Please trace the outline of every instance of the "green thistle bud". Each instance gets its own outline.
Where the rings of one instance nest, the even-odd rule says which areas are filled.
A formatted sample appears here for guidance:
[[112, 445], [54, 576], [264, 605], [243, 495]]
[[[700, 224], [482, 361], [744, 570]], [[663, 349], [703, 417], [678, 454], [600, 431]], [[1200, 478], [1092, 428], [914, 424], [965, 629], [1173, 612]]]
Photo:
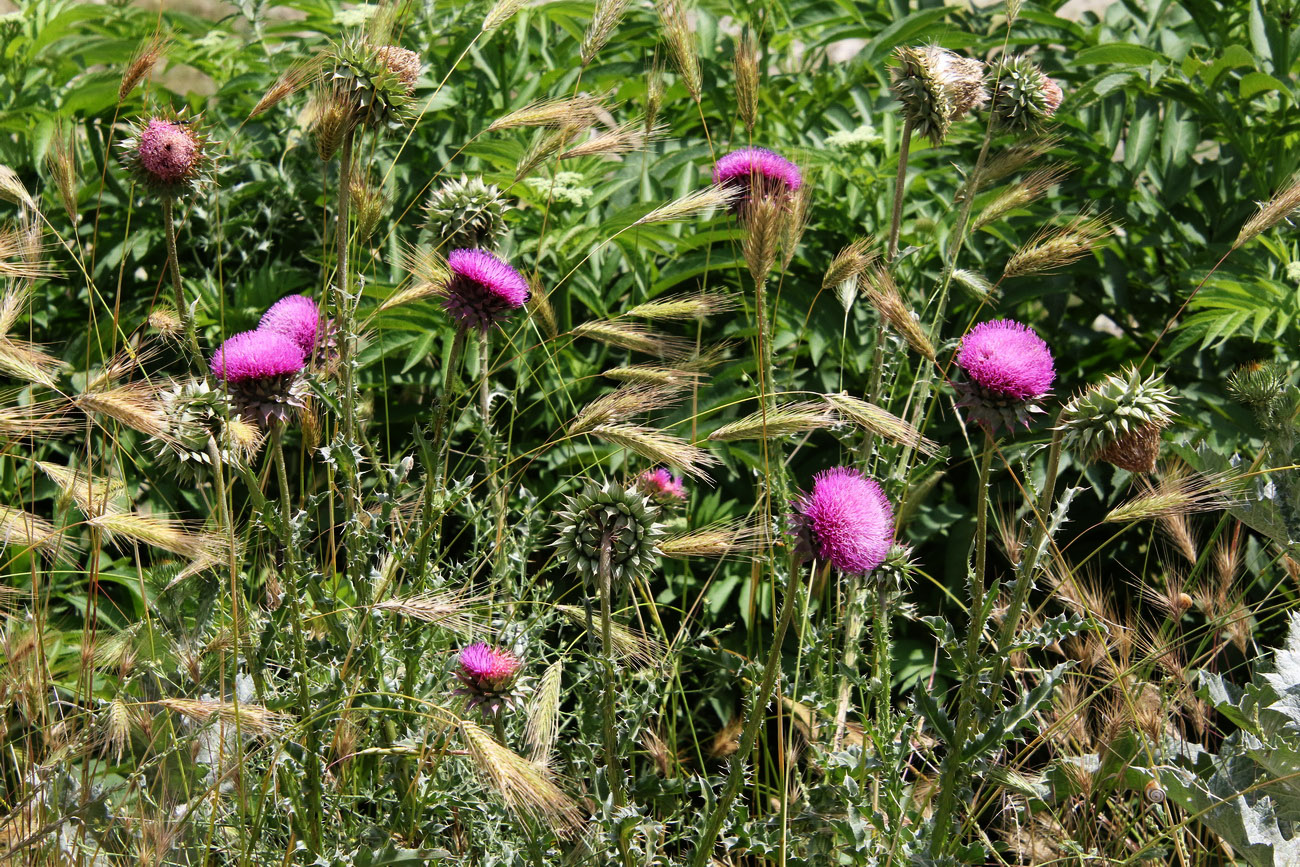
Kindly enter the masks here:
[[506, 231], [505, 212], [511, 208], [501, 196], [497, 186], [486, 184], [480, 177], [468, 178], [463, 175], [458, 179], [449, 180], [430, 194], [424, 206], [426, 214], [426, 226], [433, 234], [439, 247], [445, 250], [460, 249], [477, 249], [494, 250]]
[[413, 98], [415, 85], [421, 70], [420, 58], [414, 52], [395, 46], [374, 46], [364, 40], [352, 39], [340, 46], [335, 53], [333, 71], [326, 74], [327, 82], [344, 94], [358, 122], [373, 129], [386, 129], [393, 131], [409, 126], [419, 114]]
[[962, 57], [938, 46], [910, 47], [897, 48], [895, 54], [898, 64], [893, 71], [893, 93], [902, 104], [905, 119], [911, 122], [916, 132], [926, 136], [937, 146], [945, 139], [952, 122], [983, 105], [988, 99], [983, 78], [984, 65], [980, 61]]
[[1269, 429], [1276, 429], [1295, 405], [1295, 397], [1285, 366], [1272, 361], [1262, 361], [1241, 366], [1230, 375], [1227, 383], [1229, 391], [1235, 399], [1254, 410], [1262, 426]]
[[580, 494], [567, 500], [558, 522], [559, 538], [554, 545], [570, 568], [587, 579], [595, 579], [599, 574], [602, 549], [608, 544], [611, 582], [626, 581], [646, 571], [660, 554], [655, 544], [664, 533], [662, 525], [656, 522], [658, 508], [635, 487], [625, 489], [611, 481], [600, 485], [589, 481]]
[[242, 436], [230, 436], [223, 420], [230, 415], [231, 409], [226, 394], [212, 388], [204, 379], [188, 379], [160, 392], [158, 396], [167, 427], [167, 436], [149, 439], [149, 447], [158, 460], [183, 477], [195, 478], [200, 468], [210, 466], [209, 441], [214, 438], [219, 443], [229, 443], [220, 454], [227, 465], [236, 467], [244, 464], [249, 456], [248, 449], [242, 446]]
[[1074, 398], [1065, 407], [1062, 425], [1066, 445], [1088, 461], [1104, 461], [1133, 472], [1152, 472], [1155, 468], [1162, 432], [1174, 417], [1172, 395], [1159, 373], [1145, 379], [1135, 367], [1116, 375], [1110, 375]]
[[1043, 73], [1037, 65], [1024, 56], [1014, 56], [1000, 61], [990, 74], [990, 79], [993, 83], [990, 109], [998, 126], [1009, 131], [1035, 131], [1042, 128], [1055, 114], [1063, 99], [1063, 91], [1057, 83]]

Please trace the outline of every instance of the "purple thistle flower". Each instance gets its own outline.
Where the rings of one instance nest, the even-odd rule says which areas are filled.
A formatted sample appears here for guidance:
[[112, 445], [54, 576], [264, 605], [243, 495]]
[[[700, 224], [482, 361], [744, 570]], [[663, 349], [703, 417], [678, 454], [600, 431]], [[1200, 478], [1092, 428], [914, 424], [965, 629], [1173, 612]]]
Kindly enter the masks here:
[[187, 126], [160, 119], [151, 119], [140, 134], [138, 146], [139, 165], [159, 182], [173, 184], [186, 178], [194, 167], [199, 157], [199, 144], [191, 130]]
[[747, 147], [733, 151], [718, 160], [713, 171], [713, 180], [715, 184], [726, 187], [735, 187], [742, 191], [741, 197], [733, 206], [733, 210], [739, 210], [754, 196], [776, 196], [789, 194], [801, 187], [802, 181], [800, 170], [790, 161], [767, 149]]
[[956, 361], [966, 380], [955, 384], [962, 398], [960, 405], [971, 408], [974, 420], [991, 430], [1004, 426], [1010, 431], [1017, 422], [1028, 427], [1030, 413], [1043, 411], [1034, 402], [1048, 393], [1055, 379], [1054, 361], [1048, 345], [1031, 328], [1012, 320], [995, 320], [979, 324], [963, 337]]
[[300, 408], [303, 404], [304, 384], [299, 376], [305, 365], [305, 352], [292, 338], [276, 332], [256, 330], [239, 333], [226, 340], [210, 359], [210, 369], [216, 379], [225, 381], [238, 411], [265, 422], [286, 420], [292, 408]]
[[808, 545], [817, 557], [832, 564], [839, 572], [862, 575], [881, 565], [886, 560], [894, 539], [893, 510], [880, 485], [857, 470], [841, 466], [816, 474], [812, 492], [800, 498], [797, 504], [798, 520]]
[[447, 287], [444, 308], [463, 328], [476, 327], [484, 331], [529, 300], [531, 293], [526, 280], [514, 268], [491, 253], [480, 249], [458, 249], [450, 252], [447, 259], [452, 275]]
[[482, 706], [486, 713], [494, 714], [512, 701], [511, 689], [522, 666], [518, 657], [508, 651], [483, 642], [479, 642], [466, 647], [459, 652], [457, 659], [458, 668], [456, 675], [464, 687], [454, 691], [454, 694], [468, 696], [470, 707]]
[[644, 471], [637, 477], [636, 484], [642, 493], [661, 505], [671, 505], [683, 502], [688, 498], [682, 478], [674, 475], [666, 467], [657, 469]]
[[263, 315], [258, 326], [258, 331], [267, 331], [281, 334], [290, 338], [309, 356], [315, 348], [319, 321], [319, 310], [313, 299], [300, 294], [285, 296], [271, 306]]

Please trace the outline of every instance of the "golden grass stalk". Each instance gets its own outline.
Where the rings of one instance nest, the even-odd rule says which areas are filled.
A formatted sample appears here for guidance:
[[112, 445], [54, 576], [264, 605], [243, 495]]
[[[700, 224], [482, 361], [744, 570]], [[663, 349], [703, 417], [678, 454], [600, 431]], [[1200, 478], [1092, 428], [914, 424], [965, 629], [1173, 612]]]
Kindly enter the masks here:
[[723, 442], [752, 439], [768, 439], [813, 431], [833, 426], [838, 420], [836, 416], [824, 402], [792, 402], [766, 410], [761, 410], [718, 428], [707, 437], [709, 441]]
[[293, 715], [272, 710], [260, 705], [242, 702], [237, 703], [215, 700], [198, 700], [174, 698], [159, 699], [158, 704], [192, 721], [203, 724], [214, 720], [233, 727], [237, 723], [241, 734], [268, 736], [282, 732], [294, 723]]
[[37, 550], [48, 556], [55, 556], [62, 552], [65, 556], [73, 546], [51, 523], [43, 518], [20, 509], [0, 505], [0, 544], [9, 547], [20, 547], [26, 550]]
[[932, 362], [936, 359], [934, 347], [916, 317], [905, 303], [889, 270], [879, 267], [872, 267], [868, 274], [869, 281], [865, 294], [870, 304], [876, 309], [884, 323], [897, 333], [917, 352]]
[[563, 660], [556, 660], [545, 670], [527, 707], [525, 741], [530, 747], [529, 759], [538, 766], [548, 767], [558, 735], [563, 665]]
[[1164, 472], [1158, 484], [1154, 484], [1144, 477], [1138, 481], [1145, 489], [1145, 493], [1111, 510], [1103, 520], [1112, 523], [1120, 523], [1167, 518], [1176, 515], [1184, 515], [1227, 508], [1239, 499], [1236, 493], [1241, 488], [1241, 478], [1234, 473], [1196, 474], [1186, 475], [1181, 470]]
[[74, 398], [74, 404], [85, 412], [108, 416], [145, 435], [169, 442], [174, 439], [164, 409], [158, 399], [156, 386], [145, 382], [138, 382], [97, 391], [88, 391]]
[[130, 741], [131, 733], [141, 727], [136, 711], [122, 697], [117, 697], [107, 704], [102, 712], [103, 718], [102, 746], [106, 752], [112, 755], [115, 763], [120, 763], [123, 754]]
[[4, 199], [20, 205], [30, 210], [36, 210], [36, 205], [16, 171], [5, 165], [0, 165], [0, 199]]
[[56, 275], [57, 271], [42, 259], [43, 246], [40, 225], [34, 221], [17, 228], [6, 228], [0, 232], [0, 277], [23, 281], [43, 279]]
[[444, 297], [451, 275], [445, 259], [437, 250], [406, 245], [401, 254], [401, 268], [411, 275], [411, 282], [406, 286], [397, 290], [379, 305], [378, 310], [382, 311], [434, 297]]
[[517, 128], [544, 127], [559, 129], [590, 126], [604, 108], [603, 97], [589, 94], [538, 100], [498, 118], [488, 126], [486, 132], [493, 132]]
[[64, 497], [71, 499], [84, 514], [90, 517], [102, 514], [111, 509], [119, 509], [112, 503], [125, 489], [124, 481], [112, 476], [94, 476], [82, 470], [76, 470], [67, 466], [41, 461], [36, 461], [37, 467], [59, 487]]
[[711, 185], [691, 192], [673, 201], [661, 205], [635, 221], [634, 225], [638, 225], [677, 221], [691, 219], [711, 213], [717, 209], [728, 207], [740, 194], [736, 188], [715, 186]]
[[1259, 205], [1259, 210], [1242, 227], [1233, 245], [1234, 250], [1240, 247], [1264, 232], [1269, 230], [1284, 222], [1289, 222], [1300, 205], [1300, 176], [1297, 176], [1271, 199]]
[[648, 319], [652, 321], [698, 319], [735, 309], [736, 305], [735, 300], [732, 296], [718, 292], [702, 292], [660, 297], [635, 306], [625, 312], [622, 316]]
[[119, 543], [126, 541], [148, 545], [194, 561], [207, 562], [220, 559], [226, 549], [227, 540], [219, 535], [193, 530], [168, 516], [147, 514], [136, 512], [106, 512], [88, 517], [87, 524], [101, 530], [109, 540]]
[[782, 254], [781, 261], [783, 269], [788, 269], [808, 224], [814, 187], [812, 174], [806, 172], [804, 182], [791, 198], [789, 212], [781, 225], [782, 231], [781, 246]]
[[764, 283], [775, 264], [779, 245], [785, 230], [785, 224], [790, 217], [782, 203], [768, 197], [750, 200], [744, 211], [745, 234], [742, 243], [742, 253], [755, 284]]
[[1050, 272], [1066, 265], [1086, 255], [1103, 239], [1113, 233], [1112, 227], [1100, 218], [1082, 212], [1073, 218], [1063, 227], [1045, 227], [1035, 234], [1027, 244], [1017, 250], [1008, 261], [1003, 274], [1004, 279]]
[[255, 118], [318, 79], [326, 61], [326, 55], [322, 52], [312, 57], [297, 60], [288, 67], [262, 97], [249, 114], [248, 119]]
[[595, 426], [589, 431], [592, 435], [641, 455], [653, 463], [670, 465], [695, 478], [708, 481], [709, 477], [705, 469], [720, 462], [714, 455], [681, 439], [654, 428], [644, 426], [615, 423]]
[[464, 635], [473, 634], [475, 624], [470, 612], [471, 607], [479, 600], [452, 592], [427, 592], [406, 597], [386, 600], [374, 605], [374, 609], [413, 618]]
[[1042, 197], [1050, 188], [1059, 184], [1069, 171], [1065, 165], [1055, 164], [1033, 172], [1020, 181], [1012, 185], [984, 208], [972, 223], [972, 231], [977, 230], [1000, 219], [1012, 211], [1031, 203]]
[[93, 392], [109, 387], [116, 381], [124, 378], [161, 354], [162, 349], [156, 342], [146, 341], [138, 345], [127, 344], [106, 362], [102, 368], [86, 386], [86, 391]]
[[656, 7], [660, 20], [662, 30], [669, 47], [669, 52], [687, 90], [694, 101], [699, 102], [702, 94], [702, 80], [696, 35], [688, 20], [685, 9], [679, 0], [656, 0]]
[[937, 443], [924, 437], [913, 425], [878, 406], [843, 393], [825, 396], [830, 403], [841, 416], [853, 422], [874, 435], [911, 448], [927, 456], [933, 456], [938, 453], [939, 447]]
[[875, 239], [869, 236], [856, 239], [845, 247], [835, 256], [824, 275], [822, 285], [823, 289], [834, 287], [847, 281], [855, 280], [869, 268], [879, 256], [878, 252], [874, 251]]
[[526, 0], [497, 0], [486, 15], [482, 27], [482, 32], [491, 32], [509, 20], [519, 9], [525, 5]]
[[[660, 641], [638, 630], [617, 622], [611, 622], [611, 651], [623, 662], [638, 668], [658, 667], [664, 660], [668, 651]], [[558, 611], [578, 626], [585, 629], [587, 623], [585, 610], [582, 606], [558, 605]]]
[[701, 372], [681, 367], [663, 367], [648, 365], [641, 366], [628, 366], [608, 369], [601, 375], [619, 382], [644, 385], [661, 385], [688, 386], [699, 381], [705, 375]]
[[600, 424], [623, 422], [637, 415], [673, 406], [681, 400], [684, 387], [680, 385], [647, 385], [633, 384], [620, 387], [593, 400], [580, 411], [568, 428], [568, 434], [573, 435], [587, 431]]
[[577, 804], [559, 788], [545, 769], [517, 754], [497, 741], [481, 727], [467, 720], [459, 720], [458, 727], [471, 761], [484, 783], [496, 792], [510, 812], [519, 817], [542, 823], [558, 834], [567, 835], [575, 834], [581, 827], [582, 815]]
[[540, 330], [550, 341], [558, 338], [558, 321], [548, 293], [535, 275], [528, 279], [530, 287], [530, 296], [526, 306], [529, 316], [540, 325]]
[[61, 202], [74, 226], [78, 221], [77, 188], [74, 132], [65, 132], [59, 125], [51, 138], [46, 163], [58, 191]]
[[39, 349], [35, 344], [9, 338], [0, 338], [0, 370], [13, 377], [50, 388], [55, 388], [54, 373], [63, 368], [63, 362]]
[[959, 189], [955, 201], [960, 203], [969, 195], [1019, 171], [1041, 157], [1060, 144], [1060, 137], [1049, 136], [1024, 143], [1019, 143], [1010, 147], [989, 159], [977, 178], [978, 188], [972, 191], [969, 180]]
[[170, 43], [170, 37], [162, 33], [155, 33], [141, 44], [124, 70], [118, 93], [119, 102], [123, 101], [135, 88], [163, 57]]
[[557, 154], [587, 126], [570, 125], [543, 135], [527, 150], [516, 167], [514, 180], [518, 182], [529, 175], [540, 165], [552, 156]]
[[751, 32], [747, 31], [736, 43], [734, 62], [735, 83], [738, 112], [746, 128], [748, 136], [752, 137], [757, 118], [760, 75], [759, 68], [759, 54]]
[[765, 551], [768, 545], [763, 528], [742, 520], [720, 522], [662, 540], [656, 546], [664, 556], [673, 558], [746, 556]]
[[646, 74], [645, 115], [645, 121], [647, 129], [655, 127], [659, 111], [662, 106], [665, 89], [664, 78], [664, 67], [663, 62], [656, 52], [654, 61]]
[[576, 337], [588, 337], [621, 348], [663, 358], [684, 359], [693, 349], [693, 345], [682, 339], [660, 333], [639, 324], [620, 320], [592, 320], [577, 326], [571, 333]]
[[605, 46], [623, 18], [631, 0], [597, 0], [592, 19], [584, 35], [580, 50], [580, 54], [583, 67], [588, 66], [600, 50]]
[[996, 287], [981, 274], [977, 272], [965, 269], [954, 269], [951, 273], [952, 282], [969, 292], [982, 302], [990, 303], [996, 295]]
[[0, 435], [15, 437], [46, 437], [68, 433], [82, 426], [65, 414], [68, 404], [63, 401], [47, 401], [24, 406], [8, 407], [0, 407]]
[[609, 131], [598, 133], [586, 141], [569, 148], [561, 155], [561, 159], [571, 159], [586, 156], [601, 156], [618, 155], [642, 150], [648, 142], [664, 134], [666, 127], [660, 126], [648, 127], [642, 118], [636, 118]]

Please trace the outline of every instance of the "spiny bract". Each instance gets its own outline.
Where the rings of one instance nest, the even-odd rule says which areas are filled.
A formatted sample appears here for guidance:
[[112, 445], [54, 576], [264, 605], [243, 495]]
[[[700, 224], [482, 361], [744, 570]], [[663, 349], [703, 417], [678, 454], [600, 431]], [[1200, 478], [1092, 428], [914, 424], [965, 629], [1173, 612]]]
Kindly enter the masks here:
[[664, 534], [663, 525], [656, 522], [658, 510], [650, 500], [635, 488], [624, 488], [610, 481], [602, 485], [589, 481], [581, 493], [567, 500], [558, 522], [559, 538], [555, 545], [568, 566], [586, 578], [594, 578], [599, 574], [602, 544], [608, 539], [610, 551], [610, 581], [623, 581], [645, 572], [660, 554], [655, 543]]
[[1062, 426], [1067, 446], [1089, 461], [1103, 460], [1130, 471], [1149, 472], [1154, 469], [1159, 447], [1160, 434], [1173, 418], [1173, 398], [1160, 373], [1147, 378], [1135, 367], [1116, 375], [1109, 375], [1071, 400], [1065, 408]]

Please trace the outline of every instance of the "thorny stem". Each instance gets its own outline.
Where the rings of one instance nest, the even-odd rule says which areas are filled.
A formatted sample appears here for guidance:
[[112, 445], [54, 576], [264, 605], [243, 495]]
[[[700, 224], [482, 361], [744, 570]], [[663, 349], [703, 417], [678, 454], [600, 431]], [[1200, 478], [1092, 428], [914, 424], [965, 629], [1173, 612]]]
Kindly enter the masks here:
[[[606, 772], [609, 782], [611, 797], [616, 808], [626, 805], [623, 770], [618, 756], [616, 722], [616, 686], [613, 659], [611, 592], [612, 552], [613, 541], [611, 532], [606, 532], [602, 538], [598, 568], [597, 580], [600, 603], [602, 658], [605, 675], [603, 717], [603, 733], [606, 756]], [[630, 867], [634, 864], [629, 847], [621, 833], [616, 831], [616, 839], [624, 864]]]
[[344, 401], [345, 409], [343, 421], [346, 441], [350, 444], [355, 442], [355, 402], [353, 372], [351, 363], [353, 330], [352, 306], [349, 300], [349, 234], [350, 189], [355, 129], [350, 129], [344, 134], [340, 154], [339, 185], [337, 193], [336, 225], [335, 229], [336, 263], [335, 307], [338, 318], [339, 339], [338, 346], [340, 368], [343, 378]]
[[463, 326], [456, 331], [444, 370], [442, 393], [439, 399], [432, 432], [433, 465], [426, 470], [426, 477], [421, 527], [423, 534], [420, 541], [418, 562], [423, 569], [428, 559], [431, 545], [441, 532], [442, 510], [434, 515], [434, 500], [438, 492], [445, 487], [447, 442], [450, 438], [450, 433], [446, 428], [453, 387], [456, 383], [468, 331]]
[[496, 524], [493, 565], [494, 576], [499, 579], [505, 566], [506, 554], [503, 542], [506, 506], [506, 493], [498, 473], [497, 446], [491, 424], [491, 392], [489, 374], [491, 355], [489, 332], [483, 329], [480, 337], [479, 350], [480, 382], [479, 393], [481, 417], [486, 439], [483, 449], [486, 463], [486, 478], [490, 500], [495, 504]]
[[978, 157], [966, 184], [966, 193], [958, 220], [954, 230], [954, 241], [945, 266], [943, 284], [936, 303], [933, 325], [931, 329], [932, 338], [937, 336], [939, 328], [943, 321], [946, 303], [951, 284], [953, 272], [966, 238], [966, 229], [975, 197], [978, 191], [981, 177], [993, 136], [993, 127], [991, 122], [986, 131]]
[[897, 253], [900, 231], [910, 145], [914, 127], [914, 122], [910, 118], [905, 121], [901, 134], [898, 159], [898, 165], [893, 206], [886, 258], [886, 264], [891, 267]]
[[190, 352], [192, 365], [201, 365], [202, 353], [198, 344], [194, 320], [186, 301], [179, 266], [174, 218], [174, 200], [169, 196], [163, 196], [162, 201], [169, 271], [173, 285], [174, 300]]
[[304, 760], [306, 775], [305, 784], [313, 849], [319, 852], [323, 837], [318, 735], [311, 718], [310, 692], [307, 675], [307, 658], [302, 626], [303, 620], [292, 529], [292, 502], [282, 442], [283, 424], [275, 423], [272, 429], [273, 458], [278, 475], [280, 491], [280, 514], [284, 544], [283, 565], [286, 585], [291, 607], [290, 616], [295, 647], [299, 716], [306, 733]]
[[[692, 855], [691, 867], [707, 867], [712, 861], [714, 844], [730, 812], [731, 807], [745, 778], [744, 763], [753, 751], [759, 730], [766, 717], [766, 710], [780, 667], [784, 639], [796, 609], [802, 582], [797, 569], [791, 569], [792, 576], [783, 597], [780, 617], [774, 631], [762, 679], [750, 705], [739, 746], [732, 758], [731, 768], [724, 788]], [[829, 571], [829, 562], [823, 569]]]
[[859, 639], [863, 623], [860, 611], [859, 598], [864, 582], [863, 576], [850, 576], [847, 585], [847, 594], [845, 604], [846, 615], [844, 633], [843, 668], [841, 672], [832, 749], [839, 750], [841, 745], [846, 725], [847, 713], [852, 691], [850, 673], [855, 667], [857, 663]]
[[980, 460], [977, 492], [974, 566], [970, 574], [970, 623], [966, 647], [953, 743], [949, 744], [943, 761], [931, 848], [931, 856], [940, 857], [946, 850], [958, 788], [957, 777], [964, 764], [962, 755], [972, 720], [978, 683], [977, 658], [980, 640], [982, 636], [987, 545], [988, 484], [995, 445], [992, 435], [986, 432], [984, 449]]

